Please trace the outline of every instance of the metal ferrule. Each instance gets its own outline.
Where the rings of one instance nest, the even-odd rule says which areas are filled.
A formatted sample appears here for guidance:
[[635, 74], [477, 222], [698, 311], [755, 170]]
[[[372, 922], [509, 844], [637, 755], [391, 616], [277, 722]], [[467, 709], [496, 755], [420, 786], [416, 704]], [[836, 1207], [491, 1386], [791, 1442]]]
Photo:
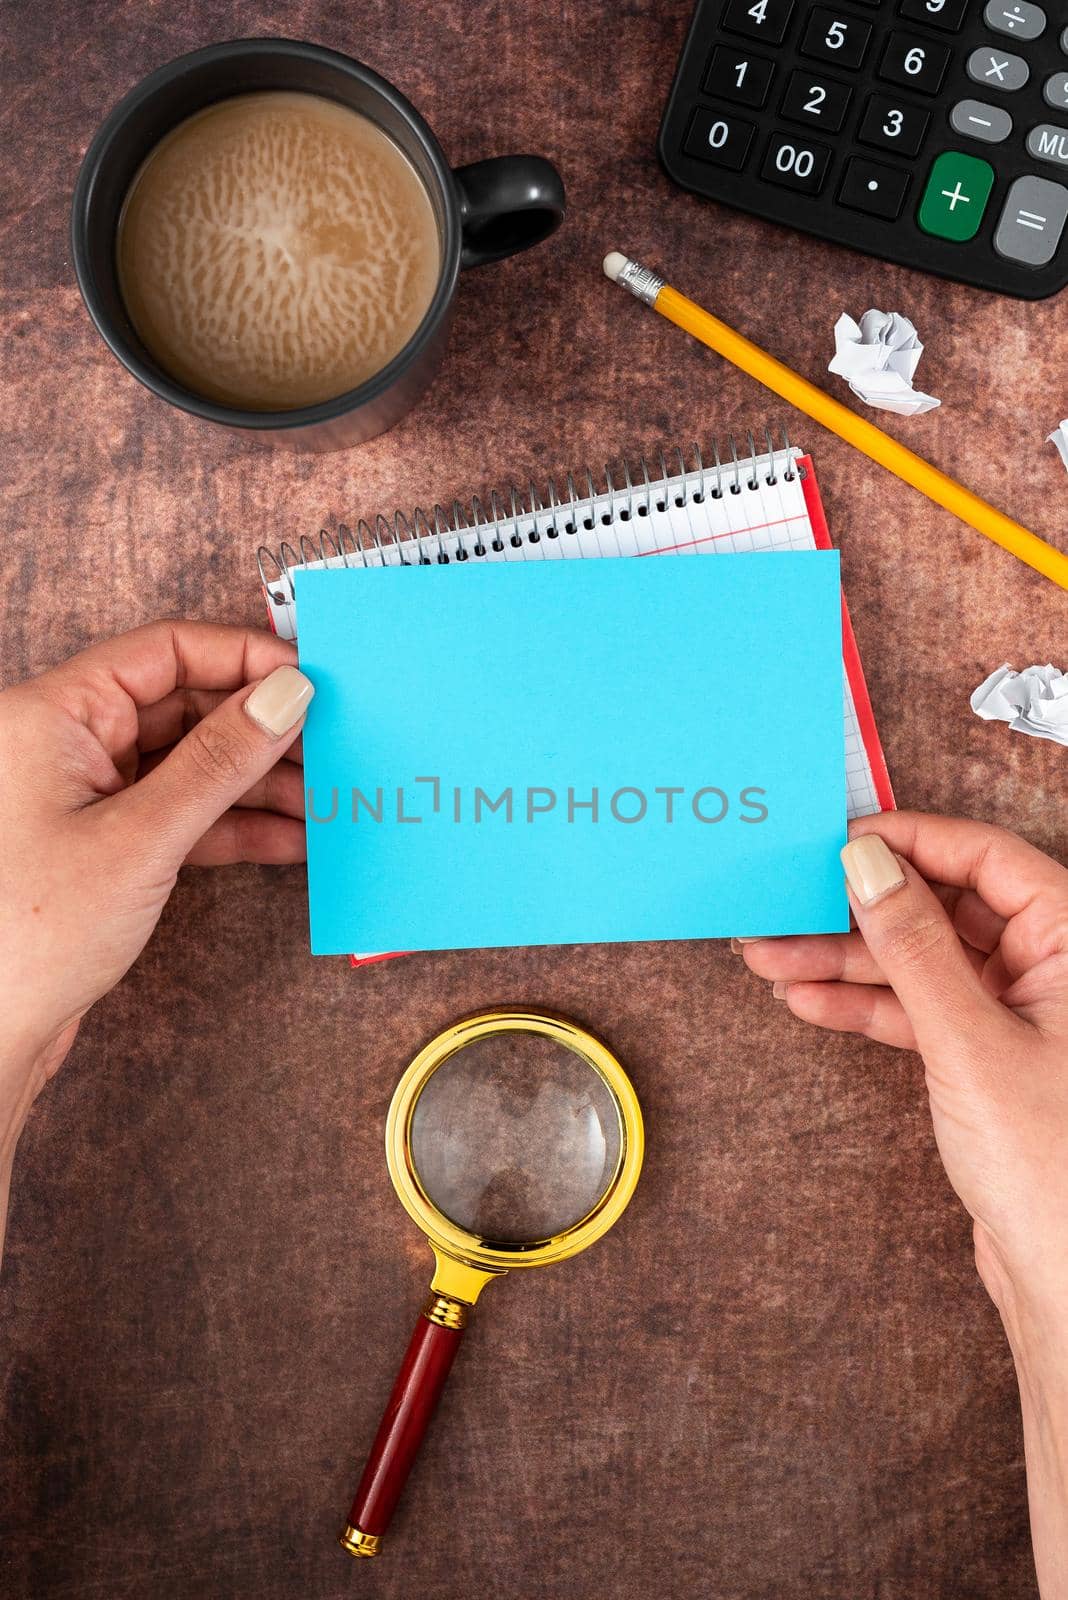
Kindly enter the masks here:
[[665, 280], [650, 269], [633, 260], [628, 260], [618, 275], [617, 283], [631, 292], [634, 296], [648, 305], [653, 306], [660, 292], [665, 285]]

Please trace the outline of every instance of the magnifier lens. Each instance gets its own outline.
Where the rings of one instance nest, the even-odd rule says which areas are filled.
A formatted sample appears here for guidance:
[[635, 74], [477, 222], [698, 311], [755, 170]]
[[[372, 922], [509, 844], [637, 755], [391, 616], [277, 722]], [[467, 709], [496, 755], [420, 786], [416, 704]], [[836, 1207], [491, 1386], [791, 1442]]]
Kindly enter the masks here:
[[577, 1054], [550, 1037], [516, 1030], [500, 1032], [478, 1039], [453, 1054], [430, 1075], [413, 1108], [410, 1127], [410, 1154], [421, 1186], [431, 1203], [456, 1225], [483, 1240], [522, 1245], [564, 1233], [591, 1212], [610, 1188], [621, 1154], [621, 1125], [616, 1100], [600, 1074]]

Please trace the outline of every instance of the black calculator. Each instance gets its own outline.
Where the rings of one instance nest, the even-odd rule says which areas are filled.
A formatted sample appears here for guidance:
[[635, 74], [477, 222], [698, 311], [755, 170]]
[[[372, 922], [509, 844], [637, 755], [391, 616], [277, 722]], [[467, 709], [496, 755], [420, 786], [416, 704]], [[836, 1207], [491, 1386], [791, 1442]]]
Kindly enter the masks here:
[[698, 0], [659, 133], [659, 156], [670, 178], [688, 190], [780, 223], [894, 262], [994, 291], [1038, 300], [1068, 284], [1068, 12], [1066, 6], [1009, 0]]

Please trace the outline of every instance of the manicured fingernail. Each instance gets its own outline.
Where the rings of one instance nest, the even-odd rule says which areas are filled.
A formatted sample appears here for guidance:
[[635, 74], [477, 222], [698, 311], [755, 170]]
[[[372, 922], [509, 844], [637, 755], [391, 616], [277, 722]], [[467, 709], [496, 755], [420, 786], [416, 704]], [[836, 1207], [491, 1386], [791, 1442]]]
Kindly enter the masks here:
[[745, 941], [732, 937], [730, 940], [730, 948], [732, 952], [736, 954], [741, 953]]
[[787, 993], [788, 986], [786, 982], [780, 981], [775, 981], [772, 986], [772, 996], [777, 1000], [785, 1000]]
[[253, 690], [244, 703], [244, 707], [249, 716], [269, 735], [278, 738], [293, 728], [304, 713], [314, 693], [314, 686], [306, 676], [293, 666], [285, 665], [276, 669]]
[[857, 901], [864, 906], [870, 905], [884, 896], [904, 886], [906, 878], [899, 861], [882, 838], [876, 834], [867, 834], [850, 841], [840, 852], [848, 883]]

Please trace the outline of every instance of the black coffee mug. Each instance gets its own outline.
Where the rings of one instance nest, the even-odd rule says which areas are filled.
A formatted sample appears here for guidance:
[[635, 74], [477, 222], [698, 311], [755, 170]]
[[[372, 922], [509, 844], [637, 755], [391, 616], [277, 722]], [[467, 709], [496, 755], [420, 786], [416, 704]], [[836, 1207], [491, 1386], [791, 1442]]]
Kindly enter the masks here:
[[[385, 431], [409, 410], [429, 384], [443, 354], [459, 270], [503, 259], [542, 240], [564, 220], [564, 190], [559, 174], [547, 160], [531, 155], [500, 156], [451, 170], [432, 131], [408, 100], [391, 84], [353, 59], [313, 44], [266, 38], [219, 43], [172, 61], [143, 80], [114, 108], [89, 145], [75, 188], [72, 213], [72, 248], [78, 283], [92, 320], [115, 355], [154, 394], [189, 413], [289, 448], [327, 450], [355, 444]], [[272, 90], [302, 91], [342, 103], [374, 121], [408, 157], [424, 184], [436, 216], [441, 248], [440, 275], [430, 307], [410, 340], [383, 369], [356, 388], [324, 402], [287, 411], [257, 412], [210, 401], [172, 379], [148, 351], [128, 316], [119, 287], [116, 248], [119, 219], [132, 180], [153, 148], [182, 121], [213, 103], [245, 93]]]

